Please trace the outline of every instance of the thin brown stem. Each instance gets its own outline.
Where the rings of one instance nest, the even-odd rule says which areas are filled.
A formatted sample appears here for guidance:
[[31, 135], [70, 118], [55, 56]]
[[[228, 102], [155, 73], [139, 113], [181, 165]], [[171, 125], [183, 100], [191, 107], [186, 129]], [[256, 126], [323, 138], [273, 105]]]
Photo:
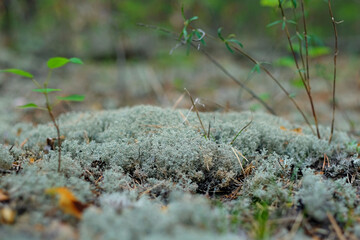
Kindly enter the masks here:
[[[226, 68], [218, 62], [215, 58], [202, 48], [199, 50], [217, 67], [227, 76], [247, 92], [255, 99], [261, 104], [263, 105], [268, 112], [274, 115], [277, 115], [275, 111], [266, 103], [254, 92], [249, 88], [242, 82], [236, 78], [226, 70]], [[179, 41], [179, 36], [175, 33], [167, 29], [157, 26], [139, 23], [136, 25], [143, 27], [152, 29], [160, 31], [171, 35], [178, 41]], [[197, 49], [199, 48], [194, 44], [191, 46]]]
[[305, 44], [306, 54], [306, 72], [307, 76], [306, 78], [308, 82], [309, 88], [310, 86], [310, 82], [309, 84], [310, 79], [309, 70], [309, 61], [308, 44], [308, 39], [307, 28], [305, 15], [304, 0], [300, 0], [301, 4], [302, 14], [303, 23], [304, 31]]
[[193, 108], [194, 108], [198, 118], [205, 137], [207, 136], [207, 133], [200, 117], [199, 112], [193, 99], [189, 91], [185, 88], [184, 90], [185, 90], [189, 97], [191, 101]]
[[302, 81], [306, 89], [307, 88], [308, 90], [308, 84], [305, 80], [305, 79], [300, 69], [297, 58], [296, 57], [296, 53], [295, 53], [291, 39], [291, 38], [288, 27], [287, 26], [287, 18], [286, 18], [284, 10], [281, 3], [279, 5], [284, 23], [285, 28], [284, 28], [288, 41], [290, 49], [292, 53], [297, 70]]
[[275, 111], [265, 102], [255, 93], [242, 82], [237, 79], [224, 68], [219, 62], [206, 51], [203, 49], [201, 49], [201, 52], [216, 66], [226, 75], [236, 83], [242, 88], [246, 91], [255, 99], [264, 106], [267, 110], [269, 112], [274, 115], [277, 115]]
[[335, 118], [336, 101], [335, 97], [336, 89], [336, 85], [337, 65], [338, 45], [338, 34], [336, 26], [336, 22], [334, 17], [331, 5], [331, 1], [329, 0], [328, 0], [328, 4], [329, 12], [331, 19], [334, 32], [334, 41], [335, 39], [334, 48], [334, 60], [333, 58], [334, 63], [333, 82], [332, 102], [332, 113], [331, 130], [329, 139], [329, 143], [331, 143], [333, 135]]
[[294, 99], [290, 94], [277, 79], [273, 76], [269, 70], [262, 65], [256, 60], [242, 50], [236, 46], [232, 45], [233, 48], [242, 55], [249, 59], [249, 60], [255, 64], [259, 65], [262, 70], [274, 81], [285, 94], [289, 99], [295, 106], [300, 113], [304, 119], [306, 123], [314, 134], [315, 134], [315, 132], [310, 123], [308, 119], [300, 107]]
[[[317, 137], [320, 139], [321, 138], [320, 133], [318, 126], [318, 122], [316, 113], [312, 96], [309, 78], [308, 53], [307, 34], [306, 30], [306, 25], [305, 18], [303, 18], [304, 24], [306, 47], [306, 71], [305, 78], [303, 75], [300, 70], [299, 66], [294, 49], [292, 44], [290, 34], [287, 25], [287, 21], [283, 7], [279, 0], [279, 5], [285, 26], [285, 31], [291, 51], [296, 65], [297, 70], [304, 85], [310, 103], [313, 116], [315, 124]], [[304, 8], [302, 2], [302, 10], [304, 14]]]
[[52, 107], [51, 106], [48, 97], [48, 95], [45, 91], [44, 96], [45, 94], [46, 104], [46, 108], [51, 119], [57, 132], [58, 146], [58, 167], [57, 171], [60, 172], [61, 170], [61, 142], [60, 129], [58, 124], [57, 123], [52, 111]]
[[[299, 37], [300, 36], [300, 31], [299, 28], [298, 24], [297, 24], [296, 24], [295, 29], [296, 30], [296, 34], [299, 35], [297, 38], [298, 38], [299, 46], [299, 54], [301, 59], [302, 67], [303, 71], [305, 68], [305, 62], [303, 54], [303, 48], [302, 39]], [[296, 12], [294, 7], [293, 9], [293, 13], [295, 21], [297, 23], [298, 23], [298, 18], [296, 15]]]

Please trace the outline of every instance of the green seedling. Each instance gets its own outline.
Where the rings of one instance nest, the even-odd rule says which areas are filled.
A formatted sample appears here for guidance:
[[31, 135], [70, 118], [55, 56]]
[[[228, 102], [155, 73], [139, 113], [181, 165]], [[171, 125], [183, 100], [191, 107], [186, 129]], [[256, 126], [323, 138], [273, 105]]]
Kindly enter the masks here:
[[79, 64], [83, 64], [82, 60], [78, 58], [71, 58], [55, 57], [48, 60], [47, 65], [49, 69], [48, 75], [42, 85], [37, 81], [31, 73], [18, 69], [8, 69], [0, 70], [0, 72], [14, 74], [23, 77], [31, 79], [37, 88], [32, 90], [33, 92], [42, 93], [45, 99], [45, 103], [44, 106], [40, 106], [32, 102], [26, 104], [18, 107], [22, 109], [33, 108], [43, 110], [48, 112], [50, 118], [53, 123], [57, 133], [58, 147], [58, 173], [61, 169], [61, 140], [60, 129], [58, 124], [53, 113], [53, 108], [62, 101], [74, 101], [79, 102], [84, 100], [85, 96], [76, 94], [63, 97], [57, 95], [56, 101], [52, 102], [49, 97], [50, 93], [62, 91], [62, 89], [48, 88], [49, 82], [51, 78], [53, 70], [61, 67], [69, 63]]

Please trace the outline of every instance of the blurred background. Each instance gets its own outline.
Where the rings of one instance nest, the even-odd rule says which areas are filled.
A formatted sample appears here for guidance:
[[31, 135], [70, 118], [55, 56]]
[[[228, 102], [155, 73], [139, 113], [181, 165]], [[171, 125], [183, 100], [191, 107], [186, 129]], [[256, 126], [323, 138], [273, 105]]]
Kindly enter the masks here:
[[[63, 103], [56, 108], [57, 114], [72, 110], [91, 110], [112, 109], [139, 104], [152, 104], [165, 107], [190, 108], [191, 103], [183, 88], [188, 89], [203, 111], [266, 111], [257, 101], [207, 59], [202, 52], [192, 48], [188, 54], [186, 46], [176, 47], [178, 42], [171, 35], [149, 28], [136, 26], [141, 23], [163, 27], [178, 33], [182, 31], [184, 20], [181, 14], [181, 5], [183, 4], [186, 17], [199, 16], [192, 26], [201, 29], [211, 36], [216, 36], [218, 27], [222, 27], [224, 36], [233, 33], [244, 46], [244, 50], [267, 67], [284, 85], [291, 92], [310, 118], [311, 113], [306, 95], [293, 64], [285, 35], [280, 26], [266, 27], [270, 23], [282, 18], [280, 12], [273, 0], [149, 0], [145, 1], [133, 0], [72, 1], [68, 0], [0, 0], [0, 69], [17, 68], [32, 72], [40, 82], [47, 75], [46, 60], [55, 56], [78, 57], [84, 60], [85, 66], [69, 65], [55, 72], [49, 87], [63, 88], [64, 94], [86, 94], [86, 100], [82, 103], [69, 104]], [[337, 100], [338, 106], [336, 124], [337, 128], [358, 134], [359, 129], [360, 47], [360, 0], [332, 1], [336, 21], [345, 21], [338, 25], [339, 43]], [[306, 12], [311, 49], [310, 57], [311, 81], [314, 99], [321, 123], [329, 126], [331, 119], [331, 87], [333, 76], [333, 54], [334, 36], [327, 1], [305, 1]], [[253, 71], [254, 65], [242, 56], [230, 53], [217, 39], [206, 38], [206, 46], [199, 47], [211, 55], [236, 78], [248, 86], [281, 116], [301, 124], [303, 119], [279, 88], [262, 72]], [[30, 91], [33, 82], [12, 75], [0, 74], [1, 110], [16, 121], [46, 122], [49, 118], [39, 111], [29, 110], [17, 110], [15, 106], [31, 101], [41, 103], [42, 97]], [[286, 13], [289, 19], [294, 19], [293, 11], [287, 8]]]

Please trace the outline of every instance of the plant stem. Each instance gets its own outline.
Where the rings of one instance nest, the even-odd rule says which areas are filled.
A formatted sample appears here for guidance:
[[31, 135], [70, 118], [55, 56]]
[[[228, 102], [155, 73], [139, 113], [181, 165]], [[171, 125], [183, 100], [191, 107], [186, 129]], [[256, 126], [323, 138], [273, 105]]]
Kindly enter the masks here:
[[184, 91], [185, 90], [189, 97], [195, 110], [200, 123], [201, 127], [204, 132], [204, 133], [205, 139], [207, 135], [208, 135], [203, 124], [199, 114], [198, 110], [194, 101], [191, 95], [187, 89], [185, 87]]
[[293, 45], [291, 41], [291, 37], [288, 29], [286, 21], [287, 21], [282, 5], [279, 0], [279, 5], [281, 12], [283, 20], [285, 24], [285, 28], [284, 28], [288, 41], [290, 49], [292, 53], [297, 70], [302, 81], [306, 89], [307, 88], [308, 90], [308, 83], [306, 82], [304, 77], [301, 71], [297, 60], [295, 51], [294, 50]]
[[308, 82], [309, 88], [310, 86], [310, 82], [309, 84], [310, 79], [309, 74], [309, 62], [308, 45], [308, 41], [307, 28], [305, 14], [304, 4], [304, 0], [300, 0], [301, 4], [302, 14], [303, 21], [304, 33], [305, 42], [306, 54], [306, 70], [307, 76], [306, 78]]
[[[308, 54], [308, 48], [307, 37], [306, 24], [304, 15], [303, 13], [304, 29], [305, 33], [306, 49], [306, 70], [305, 79], [301, 72], [291, 40], [290, 34], [287, 26], [285, 13], [282, 5], [279, 0], [279, 7], [281, 11], [281, 15], [282, 15], [285, 26], [285, 31], [291, 51], [296, 65], [297, 70], [303, 83], [310, 102], [312, 112], [316, 128], [316, 132], [317, 136], [319, 139], [321, 138], [318, 126], [318, 122], [316, 113], [312, 96], [309, 78]], [[304, 13], [303, 1], [302, 4], [302, 12]]]
[[329, 143], [331, 143], [333, 135], [335, 118], [336, 101], [335, 97], [336, 89], [336, 85], [337, 65], [338, 45], [338, 34], [336, 26], [336, 22], [332, 11], [331, 2], [332, 1], [328, 0], [328, 4], [329, 12], [331, 18], [332, 24], [334, 31], [335, 46], [334, 47], [334, 65], [333, 80], [333, 84], [332, 103], [332, 113], [331, 130], [329, 139]]
[[[217, 67], [226, 75], [236, 83], [247, 92], [267, 109], [271, 114], [276, 115], [277, 115], [275, 111], [266, 103], [254, 92], [249, 88], [242, 82], [240, 81], [227, 71], [224, 66], [223, 66], [213, 57], [207, 52], [203, 49], [201, 47], [200, 51]], [[152, 29], [156, 30], [172, 35], [175, 39], [175, 40], [179, 41], [179, 35], [167, 29], [157, 26], [139, 23], [136, 25], [143, 27]], [[192, 47], [198, 49], [196, 45], [192, 43]]]
[[[52, 108], [49, 101], [48, 94], [47, 92], [44, 92], [44, 94], [46, 102], [46, 108], [53, 123], [55, 128], [56, 128], [58, 141], [58, 167], [57, 171], [60, 172], [61, 168], [61, 144], [60, 129], [58, 124], [57, 123], [52, 111]], [[44, 84], [45, 86], [45, 83]]]
[[[302, 65], [302, 69], [305, 69], [305, 61], [303, 55], [303, 47], [302, 40], [299, 36], [301, 36], [299, 30], [300, 32], [298, 24], [296, 24], [295, 29], [296, 27], [296, 33], [298, 36], [299, 48], [299, 53], [301, 60]], [[297, 23], [298, 21], [298, 16], [297, 18], [295, 8], [293, 8], [293, 12], [295, 21]]]
[[[246, 91], [267, 109], [271, 114], [276, 115], [277, 115], [275, 111], [255, 93], [250, 89], [242, 82], [237, 79], [224, 68], [219, 62], [206, 51], [203, 49], [199, 50], [215, 65], [226, 75], [235, 82], [242, 88]], [[195, 47], [196, 49], [196, 46], [192, 44], [194, 48]]]
[[249, 60], [255, 64], [258, 64], [263, 71], [274, 81], [285, 94], [295, 106], [300, 113], [304, 119], [306, 123], [314, 134], [315, 134], [315, 132], [310, 123], [308, 119], [300, 107], [294, 99], [290, 94], [282, 85], [271, 73], [269, 70], [262, 65], [256, 60], [242, 50], [236, 46], [232, 45], [232, 47], [242, 55], [249, 59]]

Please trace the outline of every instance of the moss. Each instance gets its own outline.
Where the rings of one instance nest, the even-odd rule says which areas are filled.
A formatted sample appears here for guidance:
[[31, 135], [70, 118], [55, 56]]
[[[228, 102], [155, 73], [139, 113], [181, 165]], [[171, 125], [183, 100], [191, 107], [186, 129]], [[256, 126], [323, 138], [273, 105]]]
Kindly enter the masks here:
[[[238, 239], [236, 235], [227, 234], [228, 221], [225, 214], [217, 209], [212, 209], [208, 200], [202, 197], [196, 197], [188, 195], [178, 194], [173, 194], [169, 204], [165, 206], [158, 202], [150, 201], [146, 198], [142, 198], [137, 201], [129, 195], [116, 193], [116, 194], [104, 196], [101, 201], [102, 210], [93, 208], [87, 210], [80, 227], [80, 239], [168, 239], [172, 238], [179, 239], [180, 235], [184, 239], [198, 239], [199, 235], [203, 239]], [[121, 214], [119, 214], [119, 208], [121, 208]]]
[[[39, 125], [35, 128], [28, 124], [19, 124], [7, 129], [7, 143], [14, 145], [12, 151], [2, 145], [0, 149], [0, 161], [9, 165], [16, 160], [22, 165], [19, 174], [1, 175], [0, 188], [8, 192], [17, 212], [26, 211], [29, 216], [19, 214], [18, 222], [27, 222], [30, 216], [34, 223], [47, 224], [55, 219], [80, 226], [81, 239], [167, 239], [171, 238], [202, 239], [230, 239], [249, 238], [252, 226], [247, 218], [253, 219], [256, 203], [266, 203], [269, 207], [269, 221], [276, 218], [287, 217], [303, 207], [308, 217], [318, 222], [327, 223], [326, 211], [331, 212], [340, 223], [348, 223], [358, 216], [359, 209], [352, 210], [359, 204], [355, 187], [359, 183], [347, 184], [344, 177], [351, 176], [358, 178], [359, 162], [353, 147], [346, 145], [352, 140], [345, 133], [335, 132], [333, 143], [329, 145], [326, 140], [318, 140], [307, 127], [294, 125], [280, 118], [261, 113], [244, 112], [240, 113], [201, 113], [202, 123], [211, 125], [210, 138], [205, 137], [195, 114], [184, 110], [173, 110], [147, 106], [139, 106], [117, 110], [64, 114], [59, 117], [61, 132], [65, 137], [62, 146], [62, 173], [57, 173], [57, 149], [46, 152], [46, 139], [57, 136], [51, 123]], [[80, 201], [92, 204], [85, 212], [82, 220], [77, 220], [59, 211], [54, 200], [44, 194], [45, 188], [67, 186]], [[326, 167], [322, 176], [313, 174], [322, 170], [324, 154], [329, 157], [331, 165]], [[221, 208], [197, 193], [224, 200]], [[240, 129], [253, 117], [253, 123], [230, 144]], [[290, 226], [279, 226], [281, 231], [271, 233], [288, 235]], [[188, 116], [186, 124], [179, 111]], [[329, 129], [320, 127], [324, 137]], [[300, 240], [303, 235], [301, 229], [296, 235]], [[302, 128], [302, 133], [296, 133], [293, 128]], [[30, 157], [34, 157], [34, 164], [29, 161]], [[350, 224], [351, 232], [357, 230]], [[240, 159], [236, 158], [234, 149]], [[26, 143], [19, 147], [27, 139]]]
[[358, 201], [356, 191], [350, 184], [346, 183], [346, 179], [340, 179], [336, 181], [333, 181], [329, 179], [325, 179], [320, 175], [314, 175], [313, 171], [307, 169], [304, 173], [304, 177], [302, 181], [302, 185], [297, 195], [297, 198], [299, 202], [304, 205], [306, 214], [318, 221], [324, 221], [327, 217], [327, 212], [333, 214], [339, 221], [344, 222], [348, 220], [348, 212], [356, 207], [359, 202]]
[[9, 152], [9, 148], [4, 146], [1, 143], [0, 146], [0, 168], [6, 170], [11, 168], [14, 160], [12, 156], [11, 156]]

